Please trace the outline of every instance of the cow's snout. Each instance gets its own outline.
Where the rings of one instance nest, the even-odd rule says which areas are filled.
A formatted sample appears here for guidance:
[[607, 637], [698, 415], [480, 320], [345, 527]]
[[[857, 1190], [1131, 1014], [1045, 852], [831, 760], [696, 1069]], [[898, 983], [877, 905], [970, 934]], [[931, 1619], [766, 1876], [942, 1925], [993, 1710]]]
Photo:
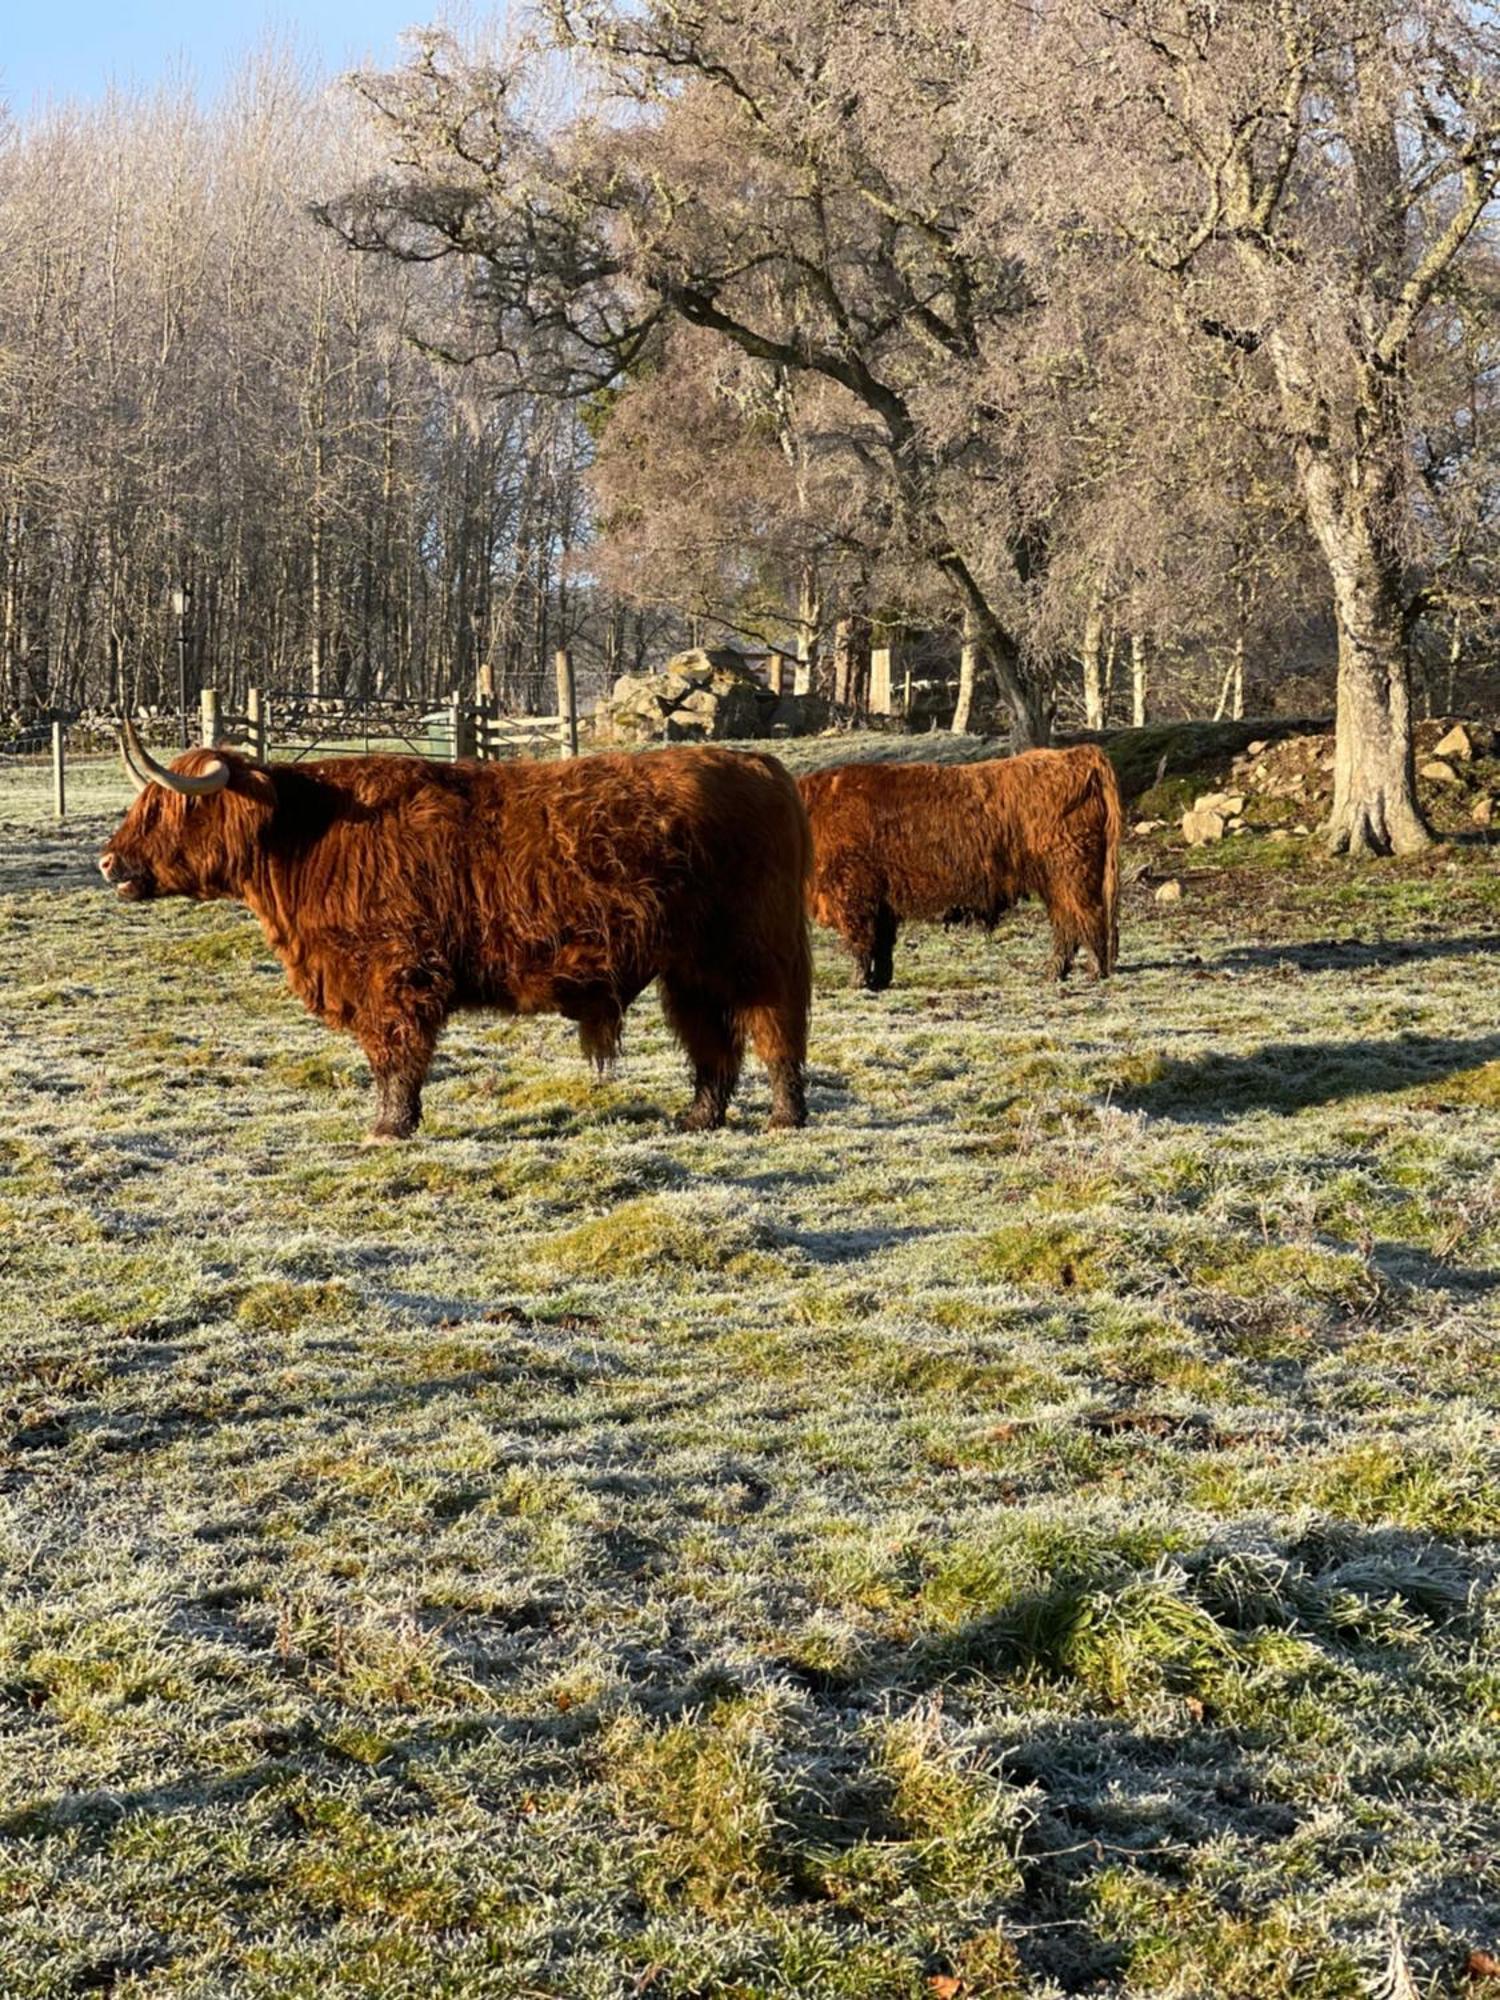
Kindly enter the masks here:
[[150, 890], [144, 874], [141, 870], [132, 868], [111, 848], [106, 848], [99, 856], [99, 868], [106, 882], [115, 888], [117, 896], [123, 900], [138, 900], [148, 895]]

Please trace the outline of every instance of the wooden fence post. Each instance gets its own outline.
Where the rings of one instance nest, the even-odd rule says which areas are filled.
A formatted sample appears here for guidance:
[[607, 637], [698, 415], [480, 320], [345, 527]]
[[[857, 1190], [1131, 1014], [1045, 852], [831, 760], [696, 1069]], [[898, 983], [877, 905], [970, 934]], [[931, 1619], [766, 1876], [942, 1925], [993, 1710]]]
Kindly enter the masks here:
[[248, 746], [251, 754], [257, 761], [265, 762], [267, 754], [267, 730], [268, 718], [259, 687], [250, 687], [247, 691]]
[[493, 704], [482, 692], [476, 700], [474, 707], [474, 729], [475, 739], [474, 754], [482, 761], [489, 761], [494, 755], [495, 747], [490, 726]]
[[220, 734], [220, 704], [218, 690], [214, 687], [203, 687], [200, 693], [200, 741], [203, 747], [212, 748], [217, 744]]
[[461, 761], [473, 755], [473, 734], [470, 708], [456, 690], [452, 697], [450, 708], [450, 719], [453, 761]]
[[65, 724], [59, 720], [54, 720], [52, 727], [52, 750], [53, 784], [55, 816], [60, 821], [66, 817], [65, 773]]
[[872, 649], [870, 660], [870, 685], [869, 706], [872, 714], [888, 716], [893, 712], [893, 681], [894, 649], [890, 644]]
[[562, 755], [576, 758], [579, 753], [579, 745], [575, 674], [571, 652], [566, 648], [558, 650], [555, 657], [560, 728], [560, 749]]

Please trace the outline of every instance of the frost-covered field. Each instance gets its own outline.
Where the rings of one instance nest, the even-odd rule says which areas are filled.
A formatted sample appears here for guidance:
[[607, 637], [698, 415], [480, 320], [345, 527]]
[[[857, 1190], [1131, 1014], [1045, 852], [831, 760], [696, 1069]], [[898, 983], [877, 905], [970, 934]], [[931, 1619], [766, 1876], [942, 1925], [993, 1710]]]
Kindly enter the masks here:
[[1043, 925], [1025, 912], [998, 937], [927, 931], [899, 948], [896, 989], [868, 999], [821, 940], [809, 1130], [767, 1138], [765, 1084], [752, 1066], [734, 1129], [704, 1140], [670, 1130], [685, 1082], [648, 997], [635, 1011], [619, 1076], [592, 1084], [562, 1023], [463, 1022], [446, 1041], [416, 1144], [367, 1152], [361, 1059], [299, 1012], [249, 917], [233, 907], [115, 906], [90, 875], [118, 780], [104, 768], [74, 778], [81, 819], [59, 835], [19, 785], [0, 798], [0, 1373], [0, 1993], [234, 1996], [632, 1996], [1365, 1995], [1405, 1961], [1416, 1992], [1467, 1993], [1500, 1943], [1500, 1618], [1488, 1597], [1500, 1538], [1500, 887], [1492, 849], [1361, 871], [1245, 841], [1187, 874], [1180, 906], [1128, 892], [1122, 974], [1111, 989], [1042, 990]]

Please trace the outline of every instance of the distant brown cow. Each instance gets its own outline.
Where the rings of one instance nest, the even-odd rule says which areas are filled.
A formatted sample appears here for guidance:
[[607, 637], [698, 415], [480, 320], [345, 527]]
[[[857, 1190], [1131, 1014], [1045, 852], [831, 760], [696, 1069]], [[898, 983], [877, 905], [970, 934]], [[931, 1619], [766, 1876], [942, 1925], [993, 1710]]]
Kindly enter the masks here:
[[578, 1023], [583, 1050], [601, 1064], [616, 1052], [626, 1008], [655, 977], [666, 1018], [692, 1062], [696, 1093], [680, 1122], [687, 1130], [720, 1126], [738, 1079], [747, 1034], [771, 1075], [773, 1127], [802, 1124], [810, 961], [803, 902], [810, 855], [807, 823], [793, 783], [776, 759], [701, 746], [537, 764], [437, 764], [414, 757], [370, 756], [291, 766], [264, 765], [226, 751], [189, 751], [169, 771], [148, 756], [127, 724], [123, 747], [140, 795], [100, 857], [102, 872], [125, 900], [171, 895], [242, 900], [254, 913], [308, 1011], [361, 1041], [375, 1078], [378, 1140], [406, 1138], [420, 1122], [420, 1092], [441, 1026], [456, 1008], [560, 1014]]
[[1118, 949], [1117, 911], [1121, 814], [1118, 786], [1108, 759], [1092, 745], [971, 764], [859, 763], [818, 770], [799, 781], [813, 833], [814, 865], [809, 902], [816, 920], [838, 931], [854, 956], [857, 982], [876, 992], [892, 983], [894, 945], [900, 921], [971, 921], [993, 926], [1004, 911], [1023, 897], [1036, 896], [1045, 904], [1054, 934], [1049, 973], [1065, 978], [1081, 945], [1087, 945], [1100, 978], [1113, 971]]

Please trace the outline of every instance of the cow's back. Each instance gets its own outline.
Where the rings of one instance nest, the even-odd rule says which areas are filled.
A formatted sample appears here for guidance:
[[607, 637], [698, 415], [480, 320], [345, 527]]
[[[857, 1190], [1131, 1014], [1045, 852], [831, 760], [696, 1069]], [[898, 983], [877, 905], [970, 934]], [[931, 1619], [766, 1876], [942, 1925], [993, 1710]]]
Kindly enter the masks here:
[[938, 919], [957, 907], [985, 907], [991, 898], [994, 854], [983, 766], [924, 763], [853, 763], [813, 773], [800, 782], [813, 833], [815, 895], [836, 895], [851, 877], [869, 873], [871, 889], [902, 918]]
[[630, 982], [691, 958], [713, 973], [731, 967], [767, 933], [800, 927], [810, 844], [804, 812], [791, 778], [773, 757], [705, 746], [680, 746], [653, 752], [605, 754], [555, 762], [473, 767], [473, 839], [467, 859], [472, 902], [488, 935], [505, 938], [508, 949], [554, 963], [565, 975], [571, 957], [589, 978], [618, 967]]

